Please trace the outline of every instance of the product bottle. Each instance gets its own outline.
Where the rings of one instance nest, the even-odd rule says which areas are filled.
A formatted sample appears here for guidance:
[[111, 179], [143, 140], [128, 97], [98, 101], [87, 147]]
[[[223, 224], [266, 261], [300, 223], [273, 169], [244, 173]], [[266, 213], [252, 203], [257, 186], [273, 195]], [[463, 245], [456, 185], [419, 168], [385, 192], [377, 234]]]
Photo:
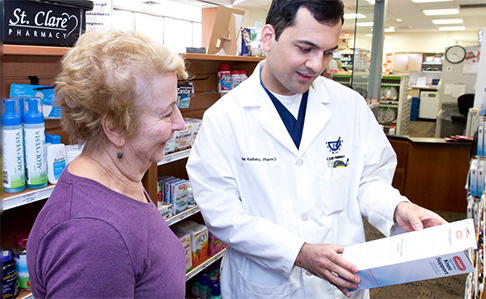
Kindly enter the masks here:
[[3, 267], [2, 286], [2, 290], [3, 298], [12, 298], [16, 297], [18, 292], [17, 285], [17, 272], [14, 259], [11, 252], [7, 250], [3, 250], [3, 264], [2, 262]]
[[7, 99], [3, 101], [5, 105], [4, 110], [5, 112], [2, 117], [3, 132], [3, 173], [4, 179], [3, 181], [4, 191], [8, 193], [13, 193], [25, 190], [26, 185], [25, 180], [24, 147], [23, 131], [21, 121], [21, 116], [18, 112], [19, 106], [16, 111], [16, 102], [18, 105], [18, 102], [12, 99]]
[[18, 281], [18, 289], [25, 291], [30, 291], [31, 287], [30, 282], [29, 275], [27, 267], [27, 263], [26, 246], [29, 234], [30, 233], [23, 232], [18, 234], [15, 238], [16, 245], [13, 251], [16, 265]]
[[43, 114], [39, 112], [39, 106], [40, 99], [34, 98], [28, 98], [26, 101], [26, 108], [27, 110], [24, 115], [24, 141], [27, 181], [27, 187], [31, 189], [37, 189], [47, 186], [47, 172], [45, 146], [45, 127]]
[[231, 77], [230, 68], [228, 64], [221, 64], [219, 65], [218, 74], [218, 91], [221, 93], [225, 93], [230, 91], [231, 89]]
[[210, 299], [220, 299], [222, 298], [221, 294], [220, 285], [219, 283], [214, 283], [211, 294]]
[[200, 296], [202, 299], [206, 299], [210, 297], [210, 291], [209, 282], [209, 278], [207, 273], [203, 273], [202, 275], [202, 279], [200, 285]]
[[240, 72], [240, 79], [241, 77], [240, 82], [240, 84], [248, 78], [247, 75], [246, 71], [242, 70]]
[[241, 82], [241, 78], [240, 71], [238, 70], [233, 70], [231, 73], [231, 89], [232, 89], [238, 86]]
[[58, 135], [50, 135], [51, 142], [47, 148], [47, 166], [48, 180], [50, 184], [56, 184], [60, 176], [66, 165], [66, 158], [65, 145], [61, 143], [61, 137]]

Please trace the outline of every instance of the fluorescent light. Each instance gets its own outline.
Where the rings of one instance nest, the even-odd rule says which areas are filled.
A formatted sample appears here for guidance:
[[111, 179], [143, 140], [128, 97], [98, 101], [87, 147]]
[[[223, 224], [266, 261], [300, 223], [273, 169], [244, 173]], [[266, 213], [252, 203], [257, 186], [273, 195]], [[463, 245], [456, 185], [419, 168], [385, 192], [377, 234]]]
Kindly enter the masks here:
[[366, 18], [366, 16], [359, 13], [358, 14], [354, 13], [346, 13], [348, 14], [344, 14], [344, 19], [353, 19]]
[[367, 0], [367, 2], [371, 5], [375, 5], [375, 0]]
[[373, 26], [373, 22], [357, 22], [356, 25], [358, 26], [367, 27], [371, 27]]
[[372, 34], [367, 34], [364, 36], [368, 37], [372, 37], [374, 35]]
[[422, 12], [426, 15], [448, 15], [459, 14], [459, 10], [457, 9], [438, 9], [434, 10], [425, 10]]
[[463, 22], [463, 20], [461, 19], [439, 19], [431, 21], [435, 24], [462, 24]]
[[453, 0], [411, 0], [415, 3], [422, 3], [437, 2], [449, 2]]
[[386, 36], [385, 34], [385, 39], [391, 40], [392, 39], [394, 38], [391, 36]]
[[391, 27], [387, 28], [386, 29], [385, 27], [384, 32], [395, 32], [395, 28]]
[[463, 26], [459, 26], [455, 27], [439, 27], [439, 30], [444, 31], [460, 31], [465, 30], [465, 27]]

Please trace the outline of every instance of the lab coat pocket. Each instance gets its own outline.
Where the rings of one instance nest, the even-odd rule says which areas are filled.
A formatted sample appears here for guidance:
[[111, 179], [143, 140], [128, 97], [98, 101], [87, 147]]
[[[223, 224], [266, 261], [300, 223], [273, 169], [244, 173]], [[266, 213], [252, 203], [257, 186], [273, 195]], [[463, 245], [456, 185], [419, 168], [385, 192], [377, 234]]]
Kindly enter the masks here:
[[291, 283], [285, 283], [281, 285], [275, 286], [265, 286], [257, 285], [251, 282], [244, 278], [240, 271], [239, 273], [238, 271], [237, 284], [235, 287], [237, 291], [235, 298], [274, 298], [279, 299], [290, 298], [291, 294]]
[[332, 167], [328, 164], [321, 167], [320, 185], [322, 205], [322, 211], [325, 216], [328, 216], [343, 211], [347, 207], [351, 176], [351, 169], [349, 166], [341, 167]]

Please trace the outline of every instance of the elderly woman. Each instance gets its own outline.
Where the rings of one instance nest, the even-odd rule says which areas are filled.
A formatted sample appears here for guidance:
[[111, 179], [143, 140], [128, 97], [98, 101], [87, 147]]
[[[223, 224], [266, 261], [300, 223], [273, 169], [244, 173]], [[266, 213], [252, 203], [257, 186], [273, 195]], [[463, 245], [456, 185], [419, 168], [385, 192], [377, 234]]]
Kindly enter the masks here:
[[151, 164], [163, 158], [165, 145], [175, 131], [185, 128], [177, 103], [177, 78], [187, 78], [183, 59], [159, 44], [135, 32], [110, 31], [101, 33], [89, 32], [81, 36], [76, 45], [62, 60], [61, 71], [56, 82], [56, 97], [63, 110], [62, 125], [72, 140], [85, 145], [80, 156], [70, 163], [61, 176], [52, 194], [39, 214], [31, 231], [27, 247], [29, 272], [34, 298], [128, 298], [185, 298], [185, 255], [179, 239], [172, 233], [146, 192], [141, 180]]

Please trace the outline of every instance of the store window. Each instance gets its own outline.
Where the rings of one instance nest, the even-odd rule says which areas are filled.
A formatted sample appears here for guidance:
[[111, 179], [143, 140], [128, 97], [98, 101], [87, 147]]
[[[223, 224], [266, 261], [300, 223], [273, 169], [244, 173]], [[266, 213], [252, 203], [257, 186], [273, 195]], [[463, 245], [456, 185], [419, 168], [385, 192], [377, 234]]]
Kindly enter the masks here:
[[202, 38], [202, 8], [192, 5], [170, 1], [168, 0], [162, 3], [149, 4], [120, 1], [116, 0], [114, 4], [112, 27], [116, 29], [134, 30], [139, 31], [156, 40], [164, 44], [172, 50], [181, 53], [185, 52], [186, 47], [200, 47]]

